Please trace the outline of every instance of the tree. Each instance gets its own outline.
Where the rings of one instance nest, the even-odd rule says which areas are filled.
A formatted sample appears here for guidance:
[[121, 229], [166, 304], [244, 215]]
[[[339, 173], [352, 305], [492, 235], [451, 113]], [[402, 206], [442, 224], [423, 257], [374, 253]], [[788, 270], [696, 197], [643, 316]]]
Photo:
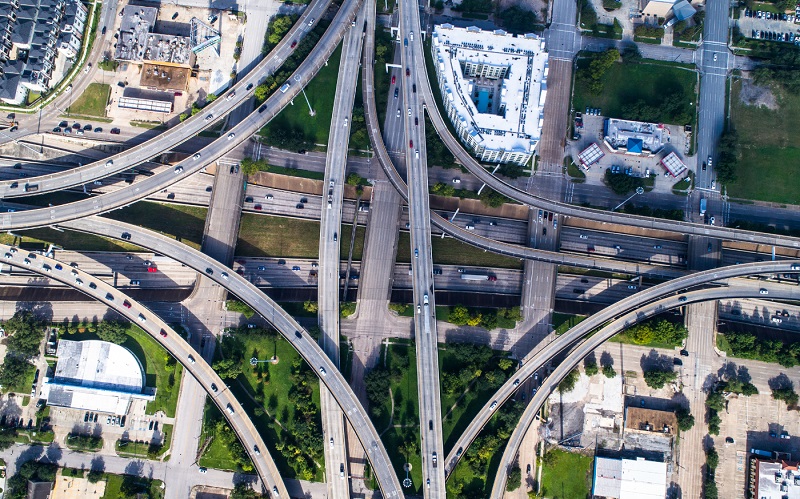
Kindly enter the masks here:
[[559, 383], [558, 388], [561, 393], [567, 393], [573, 390], [579, 378], [579, 373], [576, 367], [565, 376], [563, 380]]
[[374, 405], [379, 405], [384, 403], [389, 395], [389, 389], [391, 385], [391, 377], [389, 371], [383, 368], [376, 368], [369, 372], [364, 378], [365, 388], [369, 401]]
[[222, 379], [234, 379], [242, 373], [241, 363], [237, 362], [229, 358], [228, 359], [224, 359], [214, 362], [213, 368]]
[[115, 321], [104, 321], [98, 324], [96, 332], [97, 335], [101, 340], [117, 344], [122, 344], [128, 339], [127, 330], [127, 325], [123, 323]]
[[509, 472], [507, 481], [506, 490], [510, 492], [518, 489], [521, 485], [521, 470], [519, 465], [515, 464]]
[[33, 365], [23, 358], [11, 354], [7, 354], [3, 363], [0, 367], [0, 384], [6, 389], [12, 389], [22, 384], [25, 380], [28, 373], [33, 369]]
[[304, 301], [303, 309], [308, 312], [314, 314], [318, 313], [318, 302], [309, 300], [305, 302]]
[[659, 389], [664, 387], [668, 383], [674, 381], [677, 377], [677, 373], [671, 370], [653, 369], [644, 371], [644, 378], [646, 385], [654, 389]]
[[719, 152], [719, 156], [714, 166], [715, 171], [717, 175], [717, 180], [723, 183], [730, 183], [735, 181], [737, 177], [736, 172], [737, 167], [742, 155], [739, 140], [736, 131], [732, 129], [728, 129], [723, 134], [720, 139], [718, 147]]
[[91, 483], [96, 483], [100, 481], [104, 478], [104, 474], [102, 471], [98, 470], [90, 470], [87, 476], [88, 481]]
[[798, 394], [794, 391], [793, 386], [786, 386], [778, 388], [772, 388], [772, 398], [776, 400], [782, 400], [787, 403], [787, 408], [792, 408], [797, 406], [798, 402]]
[[717, 468], [719, 461], [719, 455], [714, 447], [710, 447], [706, 452], [706, 463], [708, 467], [712, 472]]
[[592, 358], [587, 360], [584, 365], [584, 370], [586, 375], [590, 377], [596, 375], [599, 371], [598, 365], [596, 361]]
[[709, 434], [714, 435], [719, 435], [720, 429], [721, 419], [718, 414], [717, 411], [711, 410], [709, 415], [708, 422]]
[[449, 314], [448, 321], [455, 325], [466, 325], [470, 319], [470, 315], [469, 310], [465, 307], [461, 305], [457, 305], [452, 307]]
[[258, 494], [253, 490], [251, 486], [243, 483], [240, 483], [235, 486], [228, 499], [256, 499], [262, 497], [262, 495]]
[[515, 34], [520, 34], [531, 33], [537, 20], [536, 14], [526, 9], [517, 6], [513, 6], [504, 10], [500, 15], [503, 25], [508, 32]]
[[39, 349], [44, 336], [44, 330], [43, 326], [30, 311], [21, 310], [15, 313], [5, 324], [5, 328], [10, 336], [7, 341], [8, 352], [21, 357], [30, 358], [39, 354]]
[[648, 324], [640, 324], [633, 327], [629, 330], [627, 334], [630, 339], [636, 344], [641, 345], [649, 344], [653, 339], [654, 334], [652, 329], [650, 328]]
[[358, 186], [362, 183], [362, 178], [356, 173], [352, 173], [350, 174], [349, 174], [346, 180], [346, 184], [353, 186]]
[[608, 378], [614, 378], [617, 374], [612, 364], [607, 364], [603, 366], [602, 371], [604, 375]]
[[694, 416], [690, 414], [689, 410], [682, 408], [678, 408], [675, 412], [676, 417], [677, 421], [678, 427], [681, 431], [687, 431], [693, 427], [695, 422]]
[[719, 411], [724, 410], [726, 405], [724, 397], [719, 391], [711, 391], [708, 395], [706, 399], [706, 406], [711, 409], [715, 411]]
[[717, 485], [713, 477], [706, 477], [704, 481], [704, 487], [703, 495], [704, 499], [718, 499], [718, 492]]

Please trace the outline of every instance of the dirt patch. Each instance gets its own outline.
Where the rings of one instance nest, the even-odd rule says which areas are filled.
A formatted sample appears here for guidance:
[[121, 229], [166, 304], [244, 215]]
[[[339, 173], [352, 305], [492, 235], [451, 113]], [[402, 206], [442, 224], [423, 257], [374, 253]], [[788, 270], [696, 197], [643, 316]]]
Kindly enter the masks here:
[[777, 100], [775, 95], [768, 86], [758, 86], [749, 79], [743, 79], [740, 94], [740, 100], [747, 106], [765, 107], [771, 110], [777, 110]]

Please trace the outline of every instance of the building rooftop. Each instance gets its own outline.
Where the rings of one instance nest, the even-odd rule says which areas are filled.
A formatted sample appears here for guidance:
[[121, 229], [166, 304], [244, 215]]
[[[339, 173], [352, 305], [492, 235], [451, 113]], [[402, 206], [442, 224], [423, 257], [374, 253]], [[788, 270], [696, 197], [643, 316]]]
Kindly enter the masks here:
[[752, 463], [755, 468], [754, 492], [753, 497], [760, 499], [800, 499], [800, 472], [798, 472], [798, 463], [793, 462], [769, 460], [762, 460], [755, 458]]
[[516, 37], [501, 30], [483, 31], [475, 27], [461, 28], [448, 24], [434, 26], [432, 42], [435, 63], [439, 65], [440, 83], [443, 97], [453, 103], [457, 115], [450, 118], [468, 124], [472, 129], [471, 133], [478, 144], [490, 149], [531, 152], [540, 139], [548, 66], [544, 40], [533, 34]]
[[643, 458], [633, 459], [616, 459], [596, 456], [592, 495], [609, 498], [624, 499], [662, 499], [666, 496], [667, 482], [667, 463], [648, 461]]
[[145, 388], [144, 370], [136, 357], [128, 350], [122, 346], [107, 342], [95, 340], [81, 341], [60, 340], [56, 354], [58, 360], [53, 378], [45, 380], [42, 390], [42, 398], [46, 398], [49, 405], [67, 407], [121, 415], [126, 413], [132, 398], [154, 400], [154, 391]]
[[661, 160], [661, 164], [665, 167], [672, 176], [677, 178], [680, 175], [687, 170], [686, 166], [681, 160], [675, 151], [671, 152]]
[[605, 155], [604, 153], [597, 143], [593, 143], [585, 149], [579, 153], [579, 160], [582, 165], [587, 168], [601, 159]]
[[154, 33], [152, 32], [158, 12], [158, 8], [130, 5], [124, 9], [114, 57], [119, 60], [140, 61], [151, 61], [181, 65], [190, 65], [192, 53], [188, 37]]
[[663, 146], [663, 125], [610, 118], [605, 120], [604, 135], [604, 140], [612, 151], [633, 154], [652, 154], [658, 152]]

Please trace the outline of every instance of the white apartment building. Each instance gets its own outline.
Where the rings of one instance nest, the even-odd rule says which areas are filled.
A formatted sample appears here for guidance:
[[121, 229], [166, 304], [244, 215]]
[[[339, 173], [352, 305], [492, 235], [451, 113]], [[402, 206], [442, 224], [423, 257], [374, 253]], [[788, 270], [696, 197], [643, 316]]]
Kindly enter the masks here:
[[447, 115], [454, 126], [459, 137], [481, 161], [491, 163], [510, 163], [524, 165], [529, 162], [541, 137], [548, 68], [548, 57], [543, 39], [533, 34], [514, 36], [501, 30], [483, 31], [476, 27], [462, 28], [447, 24], [434, 26], [431, 49], [439, 86]]

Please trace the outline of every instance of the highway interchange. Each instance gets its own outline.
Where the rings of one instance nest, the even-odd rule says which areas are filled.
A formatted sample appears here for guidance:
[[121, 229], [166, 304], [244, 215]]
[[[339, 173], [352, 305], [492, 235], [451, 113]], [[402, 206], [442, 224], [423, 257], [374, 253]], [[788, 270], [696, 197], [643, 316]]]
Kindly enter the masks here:
[[[510, 469], [523, 435], [547, 395], [576, 363], [612, 335], [633, 323], [685, 303], [735, 297], [759, 298], [763, 285], [733, 277], [797, 271], [800, 264], [790, 261], [748, 263], [689, 274], [683, 269], [689, 250], [684, 239], [648, 239], [606, 231], [622, 226], [709, 238], [799, 248], [798, 238], [583, 209], [524, 192], [489, 174], [451, 135], [435, 104], [424, 59], [418, 3], [406, 0], [400, 3], [399, 32], [402, 126], [392, 132], [398, 135], [408, 181], [397, 172], [377, 125], [374, 88], [363, 88], [369, 136], [384, 173], [407, 203], [412, 259], [410, 284], [414, 297], [421, 445], [425, 497], [445, 497], [445, 477], [494, 412], [516, 390], [515, 379], [527, 379], [565, 349], [576, 347], [548, 378], [529, 404], [507, 447], [500, 469]], [[403, 488], [366, 410], [341, 373], [338, 358], [340, 257], [337, 239], [347, 211], [343, 210], [349, 131], [362, 43], [370, 49], [372, 34], [361, 31], [365, 12], [372, 12], [375, 3], [364, 1], [361, 17], [355, 18], [362, 2], [345, 0], [315, 49], [291, 77], [288, 92], [275, 92], [257, 111], [238, 111], [252, 99], [253, 87], [278, 70], [291, 51], [288, 43], [309, 31], [307, 19], [320, 18], [330, 3], [312, 2], [287, 37], [233, 87], [230, 99], [220, 98], [196, 116], [150, 140], [111, 157], [78, 168], [27, 179], [0, 181], [0, 198], [24, 197], [34, 190], [38, 194], [72, 188], [112, 176], [170, 150], [234, 112], [242, 115], [225, 134], [182, 162], [136, 182], [78, 202], [0, 214], [0, 228], [7, 230], [54, 226], [132, 242], [192, 269], [174, 284], [189, 287], [195, 282], [192, 272], [237, 296], [279, 330], [320, 376], [329, 497], [349, 497], [347, 447], [344, 417], [353, 429], [369, 459], [384, 497], [403, 497]], [[227, 270], [234, 266], [143, 228], [95, 216], [162, 193], [180, 182], [186, 186], [186, 196], [208, 183], [198, 173], [233, 150], [278, 114], [314, 76], [344, 37], [344, 41], [322, 195], [315, 198], [314, 212], [320, 220], [319, 321], [324, 336], [320, 347], [296, 321], [247, 279]], [[670, 280], [656, 286], [628, 287], [624, 296], [532, 355], [481, 411], [445, 459], [442, 434], [432, 239], [433, 226], [453, 237], [492, 252], [538, 261]], [[267, 490], [289, 497], [267, 448], [244, 410], [201, 356], [157, 316], [118, 290], [126, 285], [99, 272], [93, 277], [82, 270], [55, 272], [42, 266], [43, 262], [55, 268], [56, 260], [3, 246], [7, 264], [68, 285], [109, 306], [150, 333], [187, 368], [230, 421], [250, 455]], [[471, 174], [495, 190], [536, 210], [548, 210], [562, 217], [558, 252], [524, 246], [526, 225], [512, 221], [499, 229], [468, 230], [430, 210], [424, 125], [426, 112], [443, 142]], [[721, 2], [711, 2], [703, 59], [704, 82], [701, 86], [700, 155], [713, 155], [715, 137], [720, 135], [719, 89], [726, 81], [728, 54], [724, 46], [727, 35], [727, 10]], [[770, 286], [770, 298], [797, 300], [795, 286]], [[594, 221], [604, 228], [562, 228], [572, 218]], [[506, 476], [502, 471], [494, 482], [492, 497], [502, 497]], [[699, 177], [699, 187], [711, 189], [712, 172]], [[557, 0], [556, 11], [570, 13], [572, 2]], [[573, 57], [574, 45], [560, 49], [559, 57]], [[244, 210], [259, 212], [256, 200], [244, 203]], [[677, 294], [690, 288], [713, 283], [714, 287]], [[580, 339], [601, 326], [601, 331], [575, 346]], [[562, 36], [574, 37], [574, 29], [561, 29]], [[130, 308], [120, 306], [124, 299], [135, 305]], [[714, 64], [718, 51], [725, 63]], [[212, 202], [201, 195], [197, 205]], [[351, 204], [350, 215], [360, 217]], [[256, 196], [267, 196], [251, 186]]]

